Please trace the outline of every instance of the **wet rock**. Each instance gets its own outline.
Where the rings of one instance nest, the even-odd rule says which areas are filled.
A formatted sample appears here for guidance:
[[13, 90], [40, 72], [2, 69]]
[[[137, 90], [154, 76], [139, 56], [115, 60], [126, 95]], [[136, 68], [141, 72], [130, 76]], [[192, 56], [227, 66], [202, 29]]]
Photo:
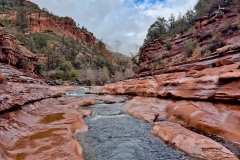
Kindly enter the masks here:
[[240, 54], [237, 54], [233, 56], [231, 60], [234, 64], [234, 62], [239, 62], [240, 60]]
[[200, 71], [208, 67], [204, 65], [196, 65], [194, 68], [195, 70]]
[[131, 79], [116, 83], [106, 85], [103, 87], [99, 87], [89, 91], [89, 93], [103, 94], [120, 95], [129, 95], [149, 97], [157, 97], [179, 99], [189, 99], [204, 100], [208, 100], [215, 101], [213, 100], [226, 101], [231, 101], [233, 100], [238, 101], [240, 94], [238, 87], [239, 80], [240, 79], [236, 78], [229, 83], [219, 83], [219, 77], [223, 79], [223, 74], [232, 72], [234, 73], [238, 73], [239, 61], [234, 64], [228, 65], [212, 68], [207, 68], [200, 71], [194, 70], [194, 72], [190, 73], [192, 71], [186, 72], [181, 72], [164, 74], [146, 77], [135, 79]]
[[154, 129], [150, 132], [154, 135], [158, 137], [165, 142], [169, 143], [170, 144], [176, 148], [192, 156], [205, 159], [217, 160], [222, 159], [237, 160], [238, 158], [231, 152], [223, 146], [209, 138], [203, 136], [195, 133], [184, 128], [178, 124], [169, 122], [157, 122], [153, 128]]
[[95, 99], [94, 98], [90, 98], [84, 97], [85, 98], [80, 98], [78, 101], [70, 103], [70, 105], [74, 107], [75, 108], [86, 106], [88, 106], [93, 105], [97, 103]]
[[213, 68], [214, 67], [218, 67], [222, 65], [221, 64], [220, 60], [216, 60], [211, 64]]
[[220, 61], [221, 65], [228, 65], [232, 64], [232, 61], [227, 59], [221, 59]]
[[28, 103], [43, 99], [54, 97], [59, 97], [63, 95], [59, 92], [51, 90], [43, 81], [34, 79], [30, 77], [25, 76], [24, 74], [18, 71], [12, 67], [7, 65], [1, 65], [0, 68], [0, 72], [8, 78], [8, 83], [5, 85], [0, 85], [1, 88], [0, 93], [0, 111], [3, 111], [21, 106]]
[[[239, 132], [240, 134], [240, 122], [236, 119], [240, 119], [240, 110], [239, 105], [235, 104], [218, 103], [214, 103], [197, 101], [192, 101], [180, 100], [178, 101], [147, 97], [136, 97], [131, 100], [124, 103], [123, 108], [125, 108], [127, 113], [135, 117], [151, 123], [159, 121], [165, 120], [181, 124], [181, 125], [188, 126], [195, 128], [199, 130], [221, 136], [227, 139], [235, 142], [240, 143]], [[156, 119], [153, 118], [156, 117]]]
[[0, 124], [1, 128], [0, 137], [0, 151], [2, 159], [16, 159], [19, 157], [23, 157], [27, 160], [36, 159], [52, 159], [54, 156], [54, 159], [62, 159], [83, 160], [83, 151], [81, 147], [78, 143], [75, 138], [75, 133], [81, 133], [86, 132], [88, 128], [83, 121], [83, 117], [91, 115], [92, 111], [88, 110], [75, 110], [71, 104], [79, 101], [79, 98], [67, 97], [61, 97], [59, 98], [52, 98], [46, 99], [22, 106], [22, 109], [6, 113], [0, 115]]
[[239, 72], [235, 71], [237, 72], [230, 72], [224, 73], [219, 76], [219, 81], [233, 81], [240, 78], [240, 72], [238, 71]]
[[101, 96], [97, 98], [95, 98], [96, 100], [101, 101], [102, 101], [107, 104], [116, 103], [121, 103], [127, 101], [123, 98], [119, 98], [108, 95], [104, 96]]
[[143, 122], [125, 114], [123, 115], [114, 115], [109, 113], [122, 112], [121, 104], [98, 104], [89, 107], [94, 110], [93, 114], [91, 116], [84, 119], [85, 123], [90, 127], [88, 131], [77, 135], [77, 139], [83, 147], [84, 151], [84, 158], [87, 160], [104, 160], [109, 159], [113, 160], [126, 159], [136, 160], [143, 159], [160, 159], [177, 160], [175, 159], [183, 160], [187, 160], [191, 159], [180, 152], [167, 145], [161, 141], [157, 138], [149, 134], [150, 129], [151, 130], [152, 126], [151, 124]]

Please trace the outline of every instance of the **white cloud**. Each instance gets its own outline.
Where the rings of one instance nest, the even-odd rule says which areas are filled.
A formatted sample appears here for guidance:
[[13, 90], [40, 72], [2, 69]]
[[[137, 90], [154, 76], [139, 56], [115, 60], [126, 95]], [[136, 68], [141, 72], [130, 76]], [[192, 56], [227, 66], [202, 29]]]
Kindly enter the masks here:
[[[85, 26], [89, 31], [93, 32], [95, 36], [99, 39], [103, 39], [103, 41], [114, 48], [118, 51], [125, 54], [134, 53], [139, 52], [135, 45], [142, 45], [148, 29], [151, 24], [155, 21], [158, 16], [165, 17], [167, 20], [172, 12], [176, 17], [179, 12], [185, 13], [187, 9], [192, 9], [198, 0], [170, 0], [151, 2], [154, 0], [145, 0], [141, 3], [134, 3], [134, 0], [66, 0], [30, 0], [38, 4], [41, 8], [45, 7], [51, 12], [60, 16], [68, 16], [73, 18], [81, 26]], [[133, 46], [130, 44], [134, 44]]]

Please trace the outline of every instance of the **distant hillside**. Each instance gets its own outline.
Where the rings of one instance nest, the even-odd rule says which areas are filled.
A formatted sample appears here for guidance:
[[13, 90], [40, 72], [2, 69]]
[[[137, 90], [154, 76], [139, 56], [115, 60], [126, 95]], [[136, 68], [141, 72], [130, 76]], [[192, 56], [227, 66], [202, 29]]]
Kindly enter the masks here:
[[[203, 59], [213, 59], [218, 56], [222, 56], [229, 51], [229, 45], [234, 45], [239, 42], [240, 32], [240, 0], [218, 0], [214, 1], [204, 0], [199, 0], [193, 10], [188, 10], [185, 15], [181, 14], [176, 18], [173, 14], [168, 20], [162, 17], [158, 17], [157, 19], [150, 27], [144, 43], [140, 50], [140, 54], [138, 64], [138, 73], [151, 72], [159, 71], [161, 73], [172, 71], [178, 66], [186, 65], [195, 62], [203, 61]], [[211, 62], [208, 63], [205, 67], [211, 66]], [[234, 49], [237, 49], [235, 45]]]
[[[104, 43], [100, 41], [96, 41], [96, 37], [84, 27], [80, 27], [74, 20], [68, 17], [60, 17], [51, 13], [46, 9], [41, 9], [35, 4], [29, 1], [23, 0], [0, 0], [0, 19], [5, 31], [15, 36], [27, 49], [36, 54], [39, 59], [32, 74], [40, 74], [48, 79], [58, 79], [75, 81], [77, 79], [88, 85], [93, 84], [103, 84], [108, 82], [121, 80], [132, 74], [132, 64], [130, 58], [126, 58], [122, 59], [121, 56], [117, 57], [108, 52]], [[19, 65], [16, 67], [29, 68], [30, 63], [26, 63], [25, 65]]]

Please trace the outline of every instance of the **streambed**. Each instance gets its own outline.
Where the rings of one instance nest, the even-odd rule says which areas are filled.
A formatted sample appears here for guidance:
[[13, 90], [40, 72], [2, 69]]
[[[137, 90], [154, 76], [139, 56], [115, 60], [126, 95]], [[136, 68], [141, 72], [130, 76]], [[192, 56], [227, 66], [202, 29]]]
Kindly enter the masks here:
[[[129, 115], [125, 114], [123, 108], [121, 108], [122, 103], [108, 104], [99, 101], [98, 104], [86, 107], [81, 107], [81, 109], [94, 110], [91, 116], [84, 119], [85, 124], [89, 126], [89, 130], [87, 132], [76, 135], [78, 141], [82, 147], [84, 151], [84, 155], [86, 160], [167, 160], [187, 160], [192, 159], [181, 152], [166, 144], [157, 138], [149, 134], [149, 133], [153, 126], [150, 124], [134, 118]], [[81, 97], [86, 96], [83, 92], [73, 92], [67, 94]], [[89, 96], [98, 96], [96, 95], [86, 95]]]

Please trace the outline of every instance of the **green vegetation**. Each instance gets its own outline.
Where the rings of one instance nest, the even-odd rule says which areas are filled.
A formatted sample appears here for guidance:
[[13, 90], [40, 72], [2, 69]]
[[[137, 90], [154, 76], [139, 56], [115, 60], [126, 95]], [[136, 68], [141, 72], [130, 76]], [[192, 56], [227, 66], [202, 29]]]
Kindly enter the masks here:
[[231, 5], [235, 5], [235, 4], [239, 3], [239, 0], [199, 0], [195, 6], [194, 8], [196, 12], [196, 17], [200, 17], [202, 16], [211, 14], [219, 8], [219, 6], [224, 7]]
[[155, 39], [163, 40], [164, 39], [174, 36], [178, 34], [182, 34], [187, 31], [193, 26], [195, 17], [195, 12], [192, 10], [188, 10], [186, 14], [184, 15], [183, 16], [180, 12], [179, 14], [177, 18], [177, 20], [173, 14], [172, 14], [168, 20], [164, 20], [166, 19], [162, 17], [157, 18], [157, 20], [152, 24], [148, 30], [148, 33], [145, 40], [144, 41], [144, 45], [145, 45], [149, 42], [153, 41]]
[[[114, 62], [109, 58], [101, 51], [101, 47], [105, 44], [100, 40], [95, 46], [91, 46], [88, 44], [81, 43], [74, 39], [70, 37], [66, 38], [59, 36], [52, 32], [47, 31], [43, 32], [33, 33], [26, 36], [21, 32], [13, 29], [9, 29], [8, 32], [15, 35], [18, 39], [25, 43], [25, 47], [32, 51], [40, 56], [45, 54], [47, 57], [47, 62], [38, 62], [35, 71], [38, 74], [40, 74], [46, 78], [55, 79], [60, 79], [64, 80], [75, 81], [79, 79], [87, 83], [88, 85], [95, 84], [101, 85], [110, 82], [111, 77], [115, 77], [115, 74], [123, 74], [118, 80], [124, 79], [124, 77], [132, 75], [132, 64], [129, 58], [125, 56], [115, 53], [113, 56], [116, 62]], [[28, 61], [23, 60], [21, 66], [26, 69], [29, 68]], [[118, 79], [112, 79], [115, 81]]]
[[[145, 45], [149, 42], [154, 41], [152, 40], [157, 39], [161, 40], [181, 34], [185, 33], [190, 30], [194, 27], [194, 20], [199, 17], [206, 15], [210, 15], [219, 10], [219, 6], [223, 7], [227, 6], [234, 5], [240, 1], [238, 0], [199, 0], [195, 6], [193, 10], [191, 9], [186, 12], [186, 14], [179, 13], [178, 17], [176, 18], [172, 13], [168, 20], [162, 17], [158, 17], [156, 21], [152, 24], [148, 30], [148, 33], [144, 42], [144, 46]], [[230, 21], [230, 26], [227, 28], [230, 28], [229, 31], [231, 28], [231, 23]], [[228, 33], [231, 34], [231, 31]]]
[[186, 54], [186, 57], [189, 58], [191, 57], [197, 45], [197, 41], [196, 40], [194, 41], [189, 41], [185, 42], [184, 50]]
[[[46, 12], [55, 20], [59, 17], [51, 13], [50, 14], [46, 7], [41, 10], [38, 6], [24, 0], [0, 0], [0, 14], [4, 13], [8, 14], [9, 13], [16, 12], [16, 19], [10, 21], [6, 18], [1, 20], [4, 25], [5, 30], [16, 37], [19, 41], [24, 43], [26, 48], [43, 58], [36, 64], [35, 73], [41, 75], [45, 78], [54, 80], [59, 79], [75, 82], [77, 80], [83, 81], [87, 85], [102, 85], [108, 82], [116, 81], [124, 79], [126, 77], [131, 75], [133, 66], [130, 58], [116, 53], [109, 55], [102, 50], [105, 44], [101, 41], [98, 40], [96, 45], [93, 46], [87, 43], [84, 43], [70, 37], [63, 37], [56, 34], [51, 30], [47, 30], [35, 33], [31, 33], [31, 26], [28, 26], [28, 19], [25, 15], [30, 12]], [[20, 64], [20, 67], [24, 69], [30, 69], [31, 65], [27, 59], [23, 59]], [[88, 32], [86, 27], [82, 27], [74, 22], [76, 27], [81, 31]], [[63, 17], [72, 21], [72, 19], [68, 17]]]
[[[152, 62], [148, 69], [154, 70], [164, 66], [164, 65], [168, 63], [169, 59], [165, 57], [163, 60], [162, 56], [167, 54], [172, 48], [171, 38], [192, 32], [194, 29], [195, 19], [204, 16], [209, 16], [210, 18], [215, 17], [220, 17], [224, 15], [224, 11], [226, 7], [239, 6], [240, 0], [198, 0], [197, 4], [195, 5], [193, 9], [188, 10], [184, 15], [181, 12], [176, 18], [172, 13], [168, 20], [162, 17], [158, 17], [156, 21], [152, 24], [148, 30], [148, 33], [144, 42], [143, 46], [148, 45], [154, 46], [155, 44], [148, 43], [157, 39], [165, 43], [165, 47], [163, 51], [152, 58]], [[233, 22], [229, 20], [225, 17], [226, 23], [225, 21], [224, 27], [221, 32], [219, 32], [208, 35], [208, 37], [204, 37], [207, 43], [200, 43], [196, 40], [192, 41], [193, 40], [188, 40], [183, 42], [183, 48], [182, 50], [183, 54], [182, 58], [175, 60], [170, 60], [175, 63], [190, 60], [210, 54], [215, 51], [219, 48], [223, 47], [225, 44], [224, 36], [229, 36], [233, 35], [235, 31], [240, 27], [237, 28], [232, 26]], [[240, 25], [240, 16], [238, 16], [238, 22]], [[202, 36], [200, 40], [202, 42]]]
[[28, 18], [26, 17], [27, 9], [26, 11], [25, 7], [20, 7], [17, 11], [17, 13], [15, 23], [17, 27], [18, 30], [24, 32], [26, 32], [26, 30], [28, 27]]
[[18, 7], [25, 7], [26, 10], [32, 12], [34, 12], [41, 11], [39, 7], [36, 5], [28, 5], [26, 8], [26, 0], [0, 0], [0, 14], [7, 13], [11, 13], [16, 11], [20, 8]]

